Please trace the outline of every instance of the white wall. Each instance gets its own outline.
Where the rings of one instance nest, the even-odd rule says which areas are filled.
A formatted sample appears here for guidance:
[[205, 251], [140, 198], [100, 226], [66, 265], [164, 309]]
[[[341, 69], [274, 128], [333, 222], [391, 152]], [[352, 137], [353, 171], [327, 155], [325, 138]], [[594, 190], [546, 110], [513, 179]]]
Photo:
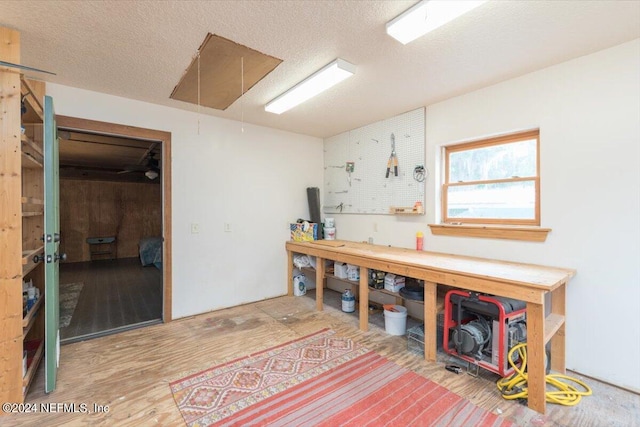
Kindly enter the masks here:
[[[49, 83], [46, 92], [53, 97], [57, 114], [172, 132], [172, 136], [173, 316], [177, 318], [281, 295], [287, 294], [285, 241], [289, 239], [288, 223], [298, 218], [309, 216], [305, 187], [322, 185], [322, 139], [246, 124], [242, 133], [240, 122], [200, 115], [200, 135], [197, 131], [198, 115], [180, 110]], [[200, 234], [191, 234], [191, 223], [200, 223]], [[224, 222], [232, 225], [232, 232], [224, 232]]]
[[[586, 56], [427, 107], [426, 164], [431, 173], [427, 184], [426, 217], [414, 218], [361, 215], [334, 215], [339, 239], [364, 240], [371, 236], [375, 243], [414, 248], [416, 231], [424, 230], [426, 250], [574, 268], [578, 272], [567, 288], [567, 368], [629, 388], [640, 391], [640, 163], [640, 39]], [[438, 165], [441, 146], [454, 142], [532, 128], [540, 128], [541, 148], [541, 226], [553, 228], [545, 243], [433, 236], [425, 225], [438, 220]]]

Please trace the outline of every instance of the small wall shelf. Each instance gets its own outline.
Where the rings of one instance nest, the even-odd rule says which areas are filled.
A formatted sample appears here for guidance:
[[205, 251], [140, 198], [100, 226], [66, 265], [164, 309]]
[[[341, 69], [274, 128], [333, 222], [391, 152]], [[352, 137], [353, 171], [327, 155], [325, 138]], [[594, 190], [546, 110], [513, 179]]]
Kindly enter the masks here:
[[397, 207], [391, 206], [389, 212], [390, 214], [399, 215], [420, 215], [424, 214], [424, 210], [422, 206], [402, 207]]

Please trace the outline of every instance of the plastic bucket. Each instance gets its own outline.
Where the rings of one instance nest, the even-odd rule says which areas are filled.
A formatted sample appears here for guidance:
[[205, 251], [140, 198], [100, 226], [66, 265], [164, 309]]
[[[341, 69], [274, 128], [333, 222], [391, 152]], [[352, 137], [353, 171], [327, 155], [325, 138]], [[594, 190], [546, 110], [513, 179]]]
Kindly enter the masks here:
[[385, 326], [385, 330], [388, 334], [393, 335], [404, 335], [406, 331], [407, 308], [399, 305], [394, 305], [395, 311], [384, 310]]

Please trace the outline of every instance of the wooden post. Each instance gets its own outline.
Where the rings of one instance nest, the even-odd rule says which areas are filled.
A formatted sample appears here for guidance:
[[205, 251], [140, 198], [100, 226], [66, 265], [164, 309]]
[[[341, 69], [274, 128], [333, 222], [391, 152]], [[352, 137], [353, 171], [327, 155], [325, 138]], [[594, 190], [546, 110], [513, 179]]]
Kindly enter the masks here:
[[566, 287], [565, 284], [552, 291], [551, 298], [551, 312], [562, 316], [565, 320], [551, 339], [551, 345], [550, 350], [551, 354], [550, 367], [553, 371], [563, 374], [566, 374], [565, 360], [565, 327], [566, 323], [565, 308], [565, 297]]
[[359, 324], [360, 330], [364, 331], [368, 331], [368, 299], [369, 295], [368, 280], [368, 269], [365, 267], [360, 267], [359, 294], [360, 305], [359, 306]]
[[[0, 402], [23, 403], [22, 350], [22, 226], [21, 184], [22, 170], [21, 160], [20, 109], [21, 105], [20, 72], [15, 69], [9, 69], [2, 67], [0, 71], [0, 251], [2, 255], [0, 259], [0, 321], [2, 325], [0, 332]], [[0, 28], [0, 60], [20, 64], [20, 32], [5, 28]]]
[[293, 254], [291, 251], [287, 250], [287, 294], [288, 296], [292, 296], [294, 295], [293, 288]]
[[540, 413], [544, 414], [546, 409], [545, 390], [545, 365], [544, 367], [545, 339], [544, 324], [545, 320], [543, 304], [531, 303], [527, 303], [527, 359], [528, 381], [528, 407]]
[[316, 308], [319, 312], [323, 310], [323, 295], [325, 279], [325, 260], [318, 256], [316, 259]]
[[424, 356], [426, 361], [436, 361], [437, 341], [436, 343], [437, 331], [437, 283], [425, 281], [424, 286]]

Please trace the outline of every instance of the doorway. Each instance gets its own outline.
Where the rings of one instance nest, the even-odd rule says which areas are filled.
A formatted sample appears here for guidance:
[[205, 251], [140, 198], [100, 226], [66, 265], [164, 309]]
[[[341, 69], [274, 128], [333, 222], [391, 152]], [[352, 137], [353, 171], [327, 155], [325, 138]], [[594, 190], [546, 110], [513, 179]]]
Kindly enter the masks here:
[[[167, 132], [62, 116], [56, 117], [61, 143], [60, 155], [61, 199], [61, 247], [67, 254], [67, 263], [61, 263], [61, 327], [62, 343], [77, 341], [171, 320], [171, 134]], [[67, 297], [62, 296], [66, 289]]]

